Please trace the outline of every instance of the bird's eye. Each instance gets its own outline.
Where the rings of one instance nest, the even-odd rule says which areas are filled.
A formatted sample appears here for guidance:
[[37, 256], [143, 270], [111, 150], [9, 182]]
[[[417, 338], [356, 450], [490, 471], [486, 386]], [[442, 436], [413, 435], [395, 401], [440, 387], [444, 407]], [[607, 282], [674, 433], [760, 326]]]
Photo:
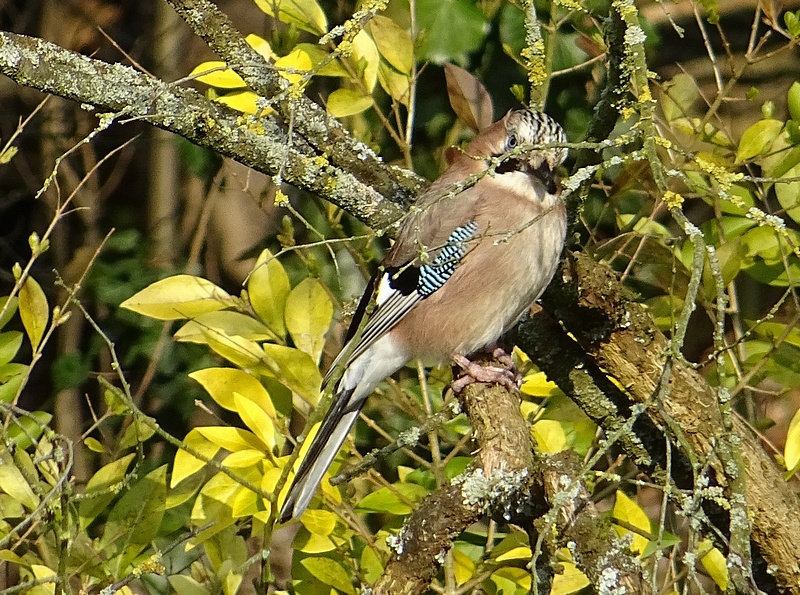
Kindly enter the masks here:
[[513, 134], [508, 137], [507, 144], [508, 149], [512, 149], [518, 146], [518, 140], [516, 135]]

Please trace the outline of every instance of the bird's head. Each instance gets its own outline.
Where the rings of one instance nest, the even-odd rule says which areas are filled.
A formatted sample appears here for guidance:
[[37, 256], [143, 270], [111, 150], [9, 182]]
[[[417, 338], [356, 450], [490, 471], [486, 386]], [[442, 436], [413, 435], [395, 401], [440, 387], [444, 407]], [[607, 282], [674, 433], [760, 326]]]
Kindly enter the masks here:
[[[516, 171], [535, 176], [542, 181], [550, 192], [556, 192], [555, 171], [566, 159], [567, 151], [566, 147], [543, 147], [543, 145], [562, 144], [567, 143], [567, 138], [560, 124], [543, 112], [526, 109], [509, 111], [503, 118], [480, 133], [469, 146], [467, 153], [474, 156], [482, 156], [490, 159], [505, 156], [512, 152], [494, 170], [499, 174]], [[530, 150], [525, 150], [526, 145]]]

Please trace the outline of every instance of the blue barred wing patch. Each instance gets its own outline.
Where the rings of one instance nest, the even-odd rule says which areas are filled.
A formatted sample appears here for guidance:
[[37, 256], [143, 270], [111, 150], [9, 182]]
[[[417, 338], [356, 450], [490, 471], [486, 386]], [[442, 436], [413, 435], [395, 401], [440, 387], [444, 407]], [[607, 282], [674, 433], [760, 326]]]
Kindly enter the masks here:
[[427, 297], [442, 287], [447, 280], [451, 277], [467, 250], [466, 242], [475, 236], [478, 227], [476, 221], [471, 221], [466, 224], [455, 229], [448, 238], [447, 242], [433, 262], [421, 266], [419, 270], [419, 276], [416, 291], [423, 297]]

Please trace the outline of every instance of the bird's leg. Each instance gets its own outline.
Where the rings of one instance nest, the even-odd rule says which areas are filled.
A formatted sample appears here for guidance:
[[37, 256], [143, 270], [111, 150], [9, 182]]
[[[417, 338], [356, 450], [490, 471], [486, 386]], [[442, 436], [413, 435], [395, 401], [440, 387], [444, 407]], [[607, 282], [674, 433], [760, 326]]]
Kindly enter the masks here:
[[[462, 355], [454, 355], [453, 360], [466, 374], [453, 381], [452, 385], [454, 392], [459, 392], [472, 382], [493, 383], [499, 384], [510, 390], [515, 390], [519, 388], [518, 379], [518, 375], [515, 368], [513, 370], [502, 367], [487, 365], [482, 365], [478, 362], [472, 361]], [[504, 356], [510, 359], [510, 356], [503, 351]]]

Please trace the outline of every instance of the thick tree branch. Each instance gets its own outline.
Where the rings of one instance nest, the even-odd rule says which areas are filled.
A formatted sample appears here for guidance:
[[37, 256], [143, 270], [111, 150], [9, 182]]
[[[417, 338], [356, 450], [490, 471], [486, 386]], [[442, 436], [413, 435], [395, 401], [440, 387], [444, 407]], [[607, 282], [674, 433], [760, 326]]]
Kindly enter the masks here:
[[[591, 494], [581, 480], [581, 463], [573, 453], [564, 452], [549, 458], [534, 459], [529, 426], [520, 413], [518, 396], [499, 386], [471, 384], [458, 397], [473, 427], [473, 435], [478, 445], [476, 461], [467, 471], [426, 498], [409, 518], [394, 543], [395, 552], [372, 592], [409, 595], [423, 592], [458, 535], [487, 513], [527, 528], [531, 534], [542, 533], [547, 551], [554, 551], [572, 542], [577, 564], [594, 584], [601, 584], [601, 576], [613, 572], [616, 585], [625, 586], [629, 594], [648, 594], [652, 592], [637, 561], [624, 548], [607, 520], [603, 519], [591, 500]], [[547, 566], [534, 576], [546, 576], [551, 569]]]
[[[284, 127], [271, 118], [253, 120], [219, 103], [208, 100], [194, 90], [162, 82], [126, 66], [94, 60], [39, 39], [0, 31], [0, 71], [19, 84], [89, 105], [102, 112], [113, 112], [115, 116], [146, 120], [157, 127], [176, 133], [199, 145], [207, 147], [265, 173], [274, 175], [280, 172], [283, 180], [299, 188], [316, 194], [343, 208], [375, 229], [385, 229], [403, 215], [403, 209], [347, 170], [331, 165], [327, 159], [318, 156], [301, 137], [293, 136], [290, 140]], [[380, 164], [384, 175], [390, 175], [387, 166]]]
[[421, 188], [421, 180], [412, 173], [399, 168], [389, 167], [366, 145], [358, 141], [334, 118], [328, 115], [321, 107], [304, 96], [288, 92], [289, 83], [280, 73], [249, 45], [227, 16], [208, 0], [167, 0], [192, 29], [201, 38], [235, 71], [239, 74], [252, 90], [271, 101], [282, 116], [320, 155], [324, 155], [335, 166], [347, 171], [382, 195], [400, 204], [407, 204]]
[[[663, 428], [699, 466], [710, 457], [718, 481], [726, 477], [714, 456], [717, 446], [716, 437], [725, 432], [714, 389], [693, 369], [681, 362], [670, 360], [671, 371], [668, 386], [661, 386], [669, 350], [668, 340], [658, 329], [644, 306], [634, 301], [612, 271], [581, 254], [576, 254], [563, 265], [557, 278], [543, 296], [543, 304], [576, 339], [587, 361], [618, 381], [625, 389], [610, 394], [628, 395], [630, 402], [623, 407], [629, 411], [637, 403], [646, 406], [646, 414], [655, 426]], [[796, 563], [796, 552], [800, 550], [800, 506], [776, 466], [743, 423], [736, 423], [735, 431], [740, 438], [747, 471], [745, 498], [752, 514], [753, 540], [769, 568], [762, 568], [761, 581], [770, 581], [772, 575], [786, 592], [800, 593], [800, 568]], [[564, 345], [564, 335], [545, 320], [539, 326], [535, 318], [518, 330], [517, 339], [522, 350], [542, 356], [536, 359], [548, 376], [574, 396], [587, 414], [595, 418], [611, 434], [619, 429], [618, 423], [606, 424], [605, 419], [617, 420], [612, 414], [598, 415], [596, 402], [578, 394], [585, 388], [593, 386], [592, 380], [563, 362], [578, 364], [574, 351]], [[641, 451], [636, 448], [627, 453], [641, 461]], [[662, 458], [657, 451], [650, 454], [657, 461]]]

